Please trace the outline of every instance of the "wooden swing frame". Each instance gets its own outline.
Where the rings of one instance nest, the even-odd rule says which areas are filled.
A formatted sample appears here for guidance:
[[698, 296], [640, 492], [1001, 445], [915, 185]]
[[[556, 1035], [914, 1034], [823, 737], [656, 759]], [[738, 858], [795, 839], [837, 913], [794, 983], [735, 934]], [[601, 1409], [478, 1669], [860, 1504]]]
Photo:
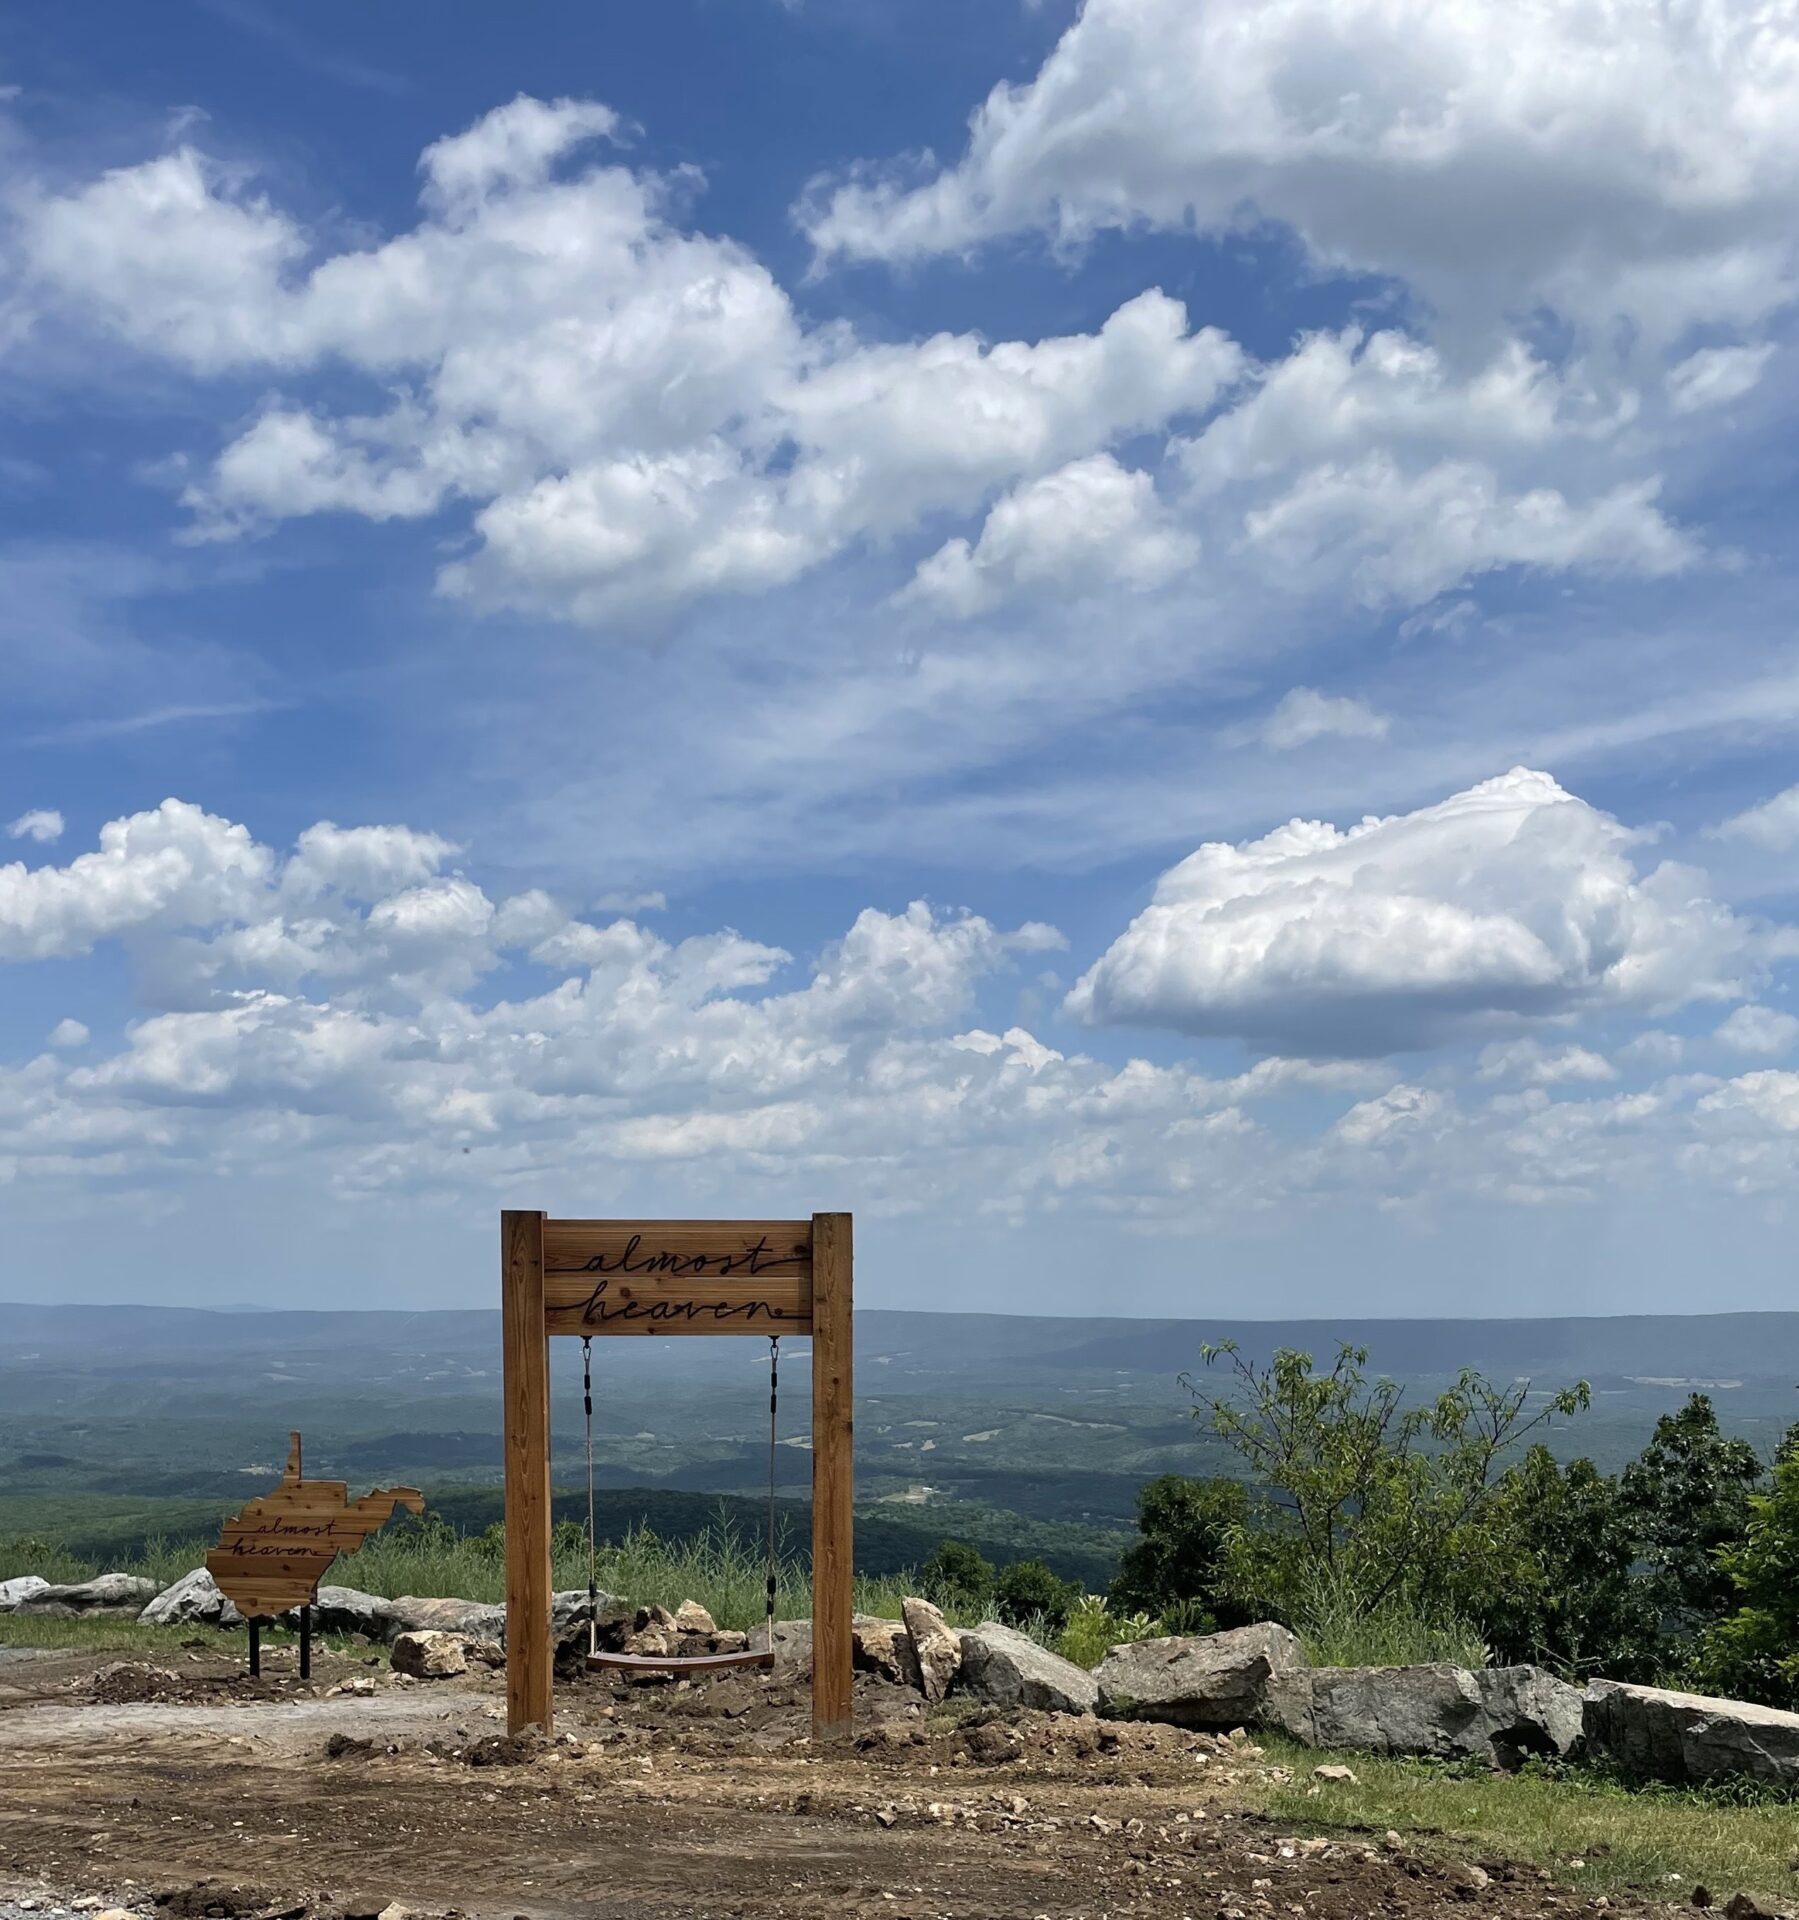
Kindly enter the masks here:
[[[813, 1566], [812, 1726], [815, 1741], [841, 1740], [851, 1732], [853, 1531], [852, 1220], [848, 1213], [814, 1214], [809, 1221], [618, 1221], [553, 1219], [540, 1212], [507, 1210], [501, 1220], [509, 1729], [553, 1728], [553, 1663], [548, 1336], [741, 1334], [809, 1336], [812, 1340]], [[772, 1664], [768, 1653], [707, 1655], [675, 1662], [653, 1656], [606, 1655], [602, 1664], [626, 1670], [689, 1671]]]

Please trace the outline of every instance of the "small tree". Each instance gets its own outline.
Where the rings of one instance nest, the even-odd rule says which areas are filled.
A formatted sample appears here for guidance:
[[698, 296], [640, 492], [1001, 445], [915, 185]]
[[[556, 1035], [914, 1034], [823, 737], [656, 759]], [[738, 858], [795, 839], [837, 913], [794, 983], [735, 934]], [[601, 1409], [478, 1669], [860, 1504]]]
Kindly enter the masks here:
[[1057, 1631], [1063, 1628], [1081, 1594], [1079, 1584], [1058, 1576], [1040, 1560], [1013, 1562], [998, 1573], [994, 1585], [994, 1605], [1000, 1620], [1019, 1627], [1037, 1618]]
[[1573, 1414], [1590, 1402], [1586, 1383], [1547, 1396], [1532, 1410], [1528, 1381], [1499, 1387], [1471, 1368], [1432, 1401], [1407, 1406], [1403, 1387], [1389, 1380], [1366, 1380], [1367, 1350], [1344, 1345], [1331, 1369], [1321, 1373], [1305, 1352], [1281, 1348], [1266, 1367], [1245, 1360], [1232, 1342], [1203, 1349], [1208, 1366], [1227, 1361], [1233, 1385], [1226, 1395], [1210, 1395], [1186, 1382], [1202, 1403], [1196, 1411], [1239, 1454], [1259, 1490], [1257, 1524], [1236, 1533], [1229, 1582], [1244, 1602], [1260, 1600], [1301, 1625], [1321, 1594], [1339, 1619], [1374, 1616], [1398, 1607], [1443, 1616], [1453, 1607], [1451, 1569], [1474, 1555], [1493, 1516], [1495, 1477], [1506, 1456], [1555, 1417]]
[[1538, 1444], [1503, 1476], [1497, 1487], [1491, 1518], [1453, 1569], [1458, 1610], [1478, 1627], [1500, 1659], [1546, 1665], [1578, 1680], [1596, 1674], [1625, 1679], [1656, 1677], [1656, 1609], [1646, 1581], [1634, 1571], [1638, 1548], [1635, 1526], [1615, 1480], [1602, 1474], [1584, 1457], [1561, 1469], [1547, 1448]]
[[1722, 1569], [1731, 1584], [1735, 1608], [1701, 1635], [1694, 1664], [1699, 1683], [1719, 1692], [1787, 1709], [1799, 1709], [1799, 1427], [1793, 1428], [1781, 1444], [1767, 1492], [1750, 1496], [1746, 1538], [1721, 1554]]
[[1622, 1475], [1622, 1496], [1638, 1536], [1640, 1556], [1648, 1566], [1647, 1586], [1665, 1635], [1683, 1639], [1732, 1609], [1734, 1586], [1720, 1556], [1743, 1543], [1749, 1524], [1751, 1498], [1763, 1466], [1749, 1442], [1724, 1436], [1708, 1395], [1694, 1393], [1680, 1412], [1659, 1418], [1651, 1441]]
[[1185, 1630], [1203, 1632], [1247, 1623], [1248, 1615], [1225, 1585], [1231, 1546], [1250, 1518], [1249, 1492], [1242, 1482], [1225, 1478], [1200, 1479], [1168, 1473], [1146, 1483], [1136, 1497], [1139, 1539], [1125, 1550], [1107, 1597], [1112, 1613], [1126, 1616], [1139, 1611], [1155, 1616], [1178, 1612]]
[[986, 1612], [992, 1600], [996, 1569], [971, 1544], [947, 1537], [936, 1547], [920, 1569], [920, 1583], [925, 1596], [940, 1606], [979, 1615]]

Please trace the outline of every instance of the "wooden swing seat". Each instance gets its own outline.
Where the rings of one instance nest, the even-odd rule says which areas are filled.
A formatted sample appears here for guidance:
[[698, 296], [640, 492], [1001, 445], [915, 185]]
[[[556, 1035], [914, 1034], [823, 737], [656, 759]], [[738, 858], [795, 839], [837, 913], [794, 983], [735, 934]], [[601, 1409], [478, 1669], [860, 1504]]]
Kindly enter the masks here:
[[775, 1656], [771, 1650], [746, 1650], [742, 1651], [694, 1655], [646, 1655], [625, 1653], [595, 1652], [585, 1657], [587, 1671], [617, 1670], [622, 1671], [686, 1673], [748, 1668], [773, 1669]]

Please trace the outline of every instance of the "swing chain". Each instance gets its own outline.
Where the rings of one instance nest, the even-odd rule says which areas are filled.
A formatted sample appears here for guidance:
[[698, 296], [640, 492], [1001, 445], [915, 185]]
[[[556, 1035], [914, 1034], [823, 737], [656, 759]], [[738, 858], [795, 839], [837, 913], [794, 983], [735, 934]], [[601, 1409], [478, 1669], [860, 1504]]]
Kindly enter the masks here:
[[[772, 1664], [774, 1649], [774, 1626], [778, 1584], [777, 1479], [779, 1335], [770, 1335], [769, 1460], [767, 1502], [767, 1548], [765, 1614], [767, 1641], [764, 1660]], [[589, 1661], [597, 1663], [597, 1548], [591, 1335], [582, 1335], [582, 1366], [587, 1500]]]

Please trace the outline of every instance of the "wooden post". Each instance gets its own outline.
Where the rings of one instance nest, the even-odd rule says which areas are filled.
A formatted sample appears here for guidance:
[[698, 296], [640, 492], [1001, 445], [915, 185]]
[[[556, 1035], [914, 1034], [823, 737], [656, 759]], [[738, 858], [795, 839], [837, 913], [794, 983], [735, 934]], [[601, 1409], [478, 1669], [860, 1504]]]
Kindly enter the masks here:
[[850, 1734], [852, 1716], [853, 1488], [852, 1221], [848, 1213], [825, 1213], [812, 1216], [813, 1291], [812, 1308], [813, 1368], [813, 1739], [820, 1743], [843, 1740]]
[[551, 1611], [548, 1342], [544, 1300], [543, 1213], [509, 1210], [502, 1213], [502, 1318], [507, 1594], [507, 1680], [509, 1732], [533, 1725], [552, 1731], [552, 1632]]

